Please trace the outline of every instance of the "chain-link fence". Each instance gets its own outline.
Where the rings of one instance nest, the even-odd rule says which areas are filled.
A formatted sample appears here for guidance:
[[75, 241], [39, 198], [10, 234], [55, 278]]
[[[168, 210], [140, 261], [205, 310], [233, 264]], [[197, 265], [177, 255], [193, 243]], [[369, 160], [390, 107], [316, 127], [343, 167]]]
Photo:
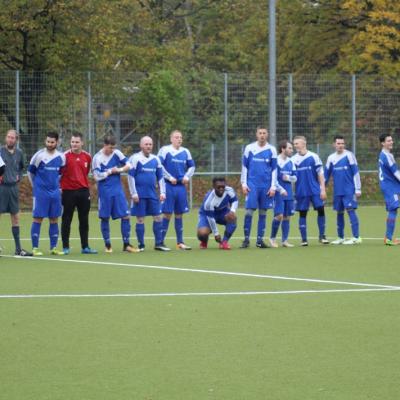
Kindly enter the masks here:
[[[72, 130], [84, 133], [87, 149], [93, 154], [101, 147], [104, 134], [116, 135], [122, 149], [128, 154], [137, 151], [140, 137], [149, 134], [155, 139], [155, 150], [169, 141], [169, 132], [176, 128], [183, 130], [185, 144], [191, 151], [199, 173], [238, 173], [241, 167], [241, 155], [246, 144], [254, 140], [256, 127], [260, 125], [268, 126], [268, 80], [265, 76], [250, 74], [225, 74], [213, 72], [201, 73], [194, 71], [179, 76], [161, 72], [157, 74], [106, 72], [94, 72], [53, 74], [37, 72], [0, 71], [0, 128], [3, 136], [9, 128], [15, 128], [21, 133], [21, 145], [28, 158], [42, 146], [46, 131], [57, 131], [60, 135], [62, 148], [67, 149]], [[375, 171], [379, 146], [378, 135], [383, 132], [394, 134], [395, 142], [400, 132], [400, 82], [376, 76], [326, 75], [289, 75], [278, 75], [276, 89], [277, 128], [276, 141], [300, 135], [307, 136], [310, 149], [318, 152], [323, 160], [333, 151], [331, 144], [335, 134], [344, 134], [349, 148], [356, 152], [361, 171]]]

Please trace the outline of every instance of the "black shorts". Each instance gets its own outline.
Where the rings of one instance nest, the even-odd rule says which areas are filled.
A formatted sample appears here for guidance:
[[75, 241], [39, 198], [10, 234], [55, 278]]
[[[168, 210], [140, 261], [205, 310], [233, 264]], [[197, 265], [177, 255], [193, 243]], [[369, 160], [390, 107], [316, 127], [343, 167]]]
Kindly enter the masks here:
[[0, 184], [0, 214], [6, 213], [15, 214], [19, 213], [19, 189], [17, 184], [13, 185]]

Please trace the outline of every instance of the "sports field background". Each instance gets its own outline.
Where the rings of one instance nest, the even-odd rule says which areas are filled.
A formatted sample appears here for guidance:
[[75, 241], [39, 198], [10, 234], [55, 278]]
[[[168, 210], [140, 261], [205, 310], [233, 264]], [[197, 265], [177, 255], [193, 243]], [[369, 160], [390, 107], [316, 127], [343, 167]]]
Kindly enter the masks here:
[[[199, 251], [195, 237], [196, 210], [185, 218], [185, 241], [195, 248], [190, 252], [174, 251], [163, 253], [153, 251], [150, 224], [146, 226], [146, 252], [138, 254], [122, 253], [118, 221], [112, 223], [114, 254], [104, 254], [98, 220], [94, 212], [91, 216], [90, 245], [101, 252], [97, 255], [80, 255], [79, 240], [73, 239], [71, 256], [48, 256], [47, 221], [42, 227], [41, 244], [46, 256], [29, 259], [10, 257], [14, 251], [8, 214], [0, 219], [0, 241], [4, 249], [0, 262], [0, 376], [1, 382], [0, 399], [250, 399], [398, 399], [400, 394], [400, 346], [399, 342], [400, 248], [383, 246], [385, 212], [383, 207], [363, 207], [359, 210], [361, 234], [365, 242], [359, 246], [322, 246], [313, 238], [308, 248], [255, 249], [238, 250], [242, 236], [242, 211], [239, 216], [239, 227], [232, 241], [233, 251], [219, 251], [211, 237], [209, 250]], [[328, 210], [327, 233], [330, 238], [336, 237], [334, 214]], [[22, 214], [22, 238], [29, 238], [31, 216]], [[316, 214], [311, 211], [308, 219], [310, 236], [316, 237]], [[297, 215], [292, 222], [291, 241], [298, 245]], [[167, 242], [172, 247], [174, 234], [172, 221]], [[70, 236], [79, 238], [75, 224]], [[30, 249], [30, 240], [22, 241], [25, 248]], [[348, 218], [345, 232], [349, 236]]]

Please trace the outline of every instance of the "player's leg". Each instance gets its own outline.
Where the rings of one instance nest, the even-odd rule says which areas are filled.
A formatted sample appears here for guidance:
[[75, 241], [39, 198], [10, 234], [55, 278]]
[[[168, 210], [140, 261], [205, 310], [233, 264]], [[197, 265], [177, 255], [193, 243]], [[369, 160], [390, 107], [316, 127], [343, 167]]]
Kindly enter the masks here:
[[199, 219], [197, 229], [197, 236], [200, 242], [200, 249], [207, 249], [209, 236], [211, 232], [211, 229], [208, 222], [207, 216], [199, 212]]
[[129, 207], [125, 195], [122, 190], [113, 196], [113, 200], [111, 206], [111, 216], [113, 220], [120, 219], [120, 226], [121, 236], [123, 244], [123, 251], [131, 253], [135, 253], [139, 251], [131, 245], [130, 242], [131, 225], [130, 224], [130, 214]]
[[296, 209], [299, 213], [299, 217], [298, 224], [302, 242], [300, 246], [308, 246], [307, 233], [307, 215], [309, 207], [310, 202], [310, 198], [309, 196], [306, 196], [302, 197], [297, 197], [296, 200]]
[[290, 229], [290, 217], [295, 214], [294, 213], [294, 207], [293, 200], [284, 200], [284, 206], [283, 217], [281, 225], [282, 227], [282, 246], [285, 247], [294, 247], [294, 245], [288, 242], [289, 233]]
[[59, 235], [59, 229], [58, 220], [60, 216], [61, 218], [62, 213], [61, 194], [58, 192], [52, 194], [50, 201], [49, 218], [49, 228], [50, 248], [51, 254], [56, 255], [63, 255], [65, 252], [57, 250], [57, 246]]
[[348, 195], [350, 196], [345, 196], [344, 200], [344, 204], [346, 208], [347, 213], [349, 217], [352, 233], [352, 238], [346, 240], [343, 244], [349, 245], [356, 244], [361, 244], [362, 240], [359, 234], [359, 220], [356, 211], [358, 207], [358, 203], [355, 195]]
[[265, 233], [266, 225], [267, 209], [273, 208], [273, 198], [269, 197], [266, 193], [264, 189], [260, 189], [257, 196], [258, 214], [257, 236], [256, 247], [261, 248], [268, 248], [264, 241], [264, 237]]
[[89, 215], [91, 204], [90, 193], [88, 189], [76, 191], [76, 195], [78, 199], [77, 207], [79, 223], [79, 229], [81, 244], [81, 254], [98, 254], [97, 250], [93, 249], [89, 246], [88, 238], [89, 234]]
[[270, 243], [271, 247], [275, 248], [278, 247], [276, 240], [277, 233], [279, 229], [281, 222], [283, 219], [283, 213], [284, 203], [282, 197], [278, 192], [275, 196], [274, 215], [274, 217], [272, 221], [270, 239]]
[[229, 240], [232, 236], [236, 229], [237, 225], [237, 218], [235, 214], [230, 212], [229, 212], [223, 217], [223, 221], [219, 221], [219, 219], [216, 220], [217, 223], [222, 222], [223, 225], [225, 225], [225, 230], [224, 235], [222, 241], [219, 245], [219, 248], [223, 250], [230, 250], [231, 248], [229, 244]]
[[325, 234], [326, 218], [325, 214], [324, 203], [322, 199], [318, 196], [314, 195], [311, 200], [313, 204], [314, 209], [317, 211], [317, 222], [319, 233], [319, 242], [322, 244], [329, 244], [329, 242], [326, 238]]
[[170, 251], [170, 248], [166, 247], [163, 241], [163, 227], [161, 207], [160, 201], [158, 199], [148, 198], [146, 204], [146, 215], [153, 216], [153, 232], [155, 240], [155, 244], [154, 249], [160, 251]]
[[385, 245], [391, 246], [400, 244], [398, 240], [393, 238], [398, 210], [399, 206], [400, 206], [399, 201], [399, 196], [396, 194], [391, 194], [389, 195], [385, 195], [386, 209], [388, 213], [386, 221], [386, 232], [384, 241]]
[[110, 222], [109, 222], [111, 215], [112, 196], [107, 196], [103, 193], [99, 193], [98, 200], [98, 215], [100, 219], [100, 226], [103, 239], [105, 246], [105, 253], [112, 253], [112, 250], [110, 234]]
[[250, 192], [246, 195], [245, 206], [244, 229], [244, 240], [240, 248], [249, 248], [251, 230], [254, 211], [258, 208], [257, 193], [257, 189], [253, 187], [250, 187]]
[[63, 209], [61, 225], [61, 232], [63, 247], [64, 254], [69, 254], [70, 250], [70, 244], [69, 242], [71, 225], [73, 217], [74, 209], [78, 204], [76, 196], [76, 191], [68, 190], [63, 190], [62, 195], [62, 201]]
[[174, 225], [176, 234], [177, 244], [177, 249], [184, 250], [191, 250], [191, 247], [185, 244], [183, 238], [183, 215], [189, 211], [189, 206], [187, 198], [187, 193], [185, 185], [180, 185], [175, 188], [175, 201], [174, 208], [175, 218]]
[[344, 215], [344, 209], [343, 196], [334, 196], [333, 201], [333, 208], [336, 212], [337, 237], [338, 238], [330, 243], [334, 245], [338, 245], [343, 244], [344, 240], [345, 242], [344, 235], [345, 222]]
[[49, 216], [49, 212], [50, 202], [49, 197], [45, 195], [39, 195], [35, 194], [33, 198], [33, 207], [32, 211], [33, 221], [31, 227], [31, 236], [32, 248], [33, 248], [32, 252], [34, 256], [44, 255], [39, 249], [40, 235], [42, 222], [44, 218]]
[[166, 198], [164, 202], [162, 204], [162, 208], [163, 216], [162, 225], [163, 243], [164, 241], [168, 231], [169, 225], [172, 215], [174, 211], [175, 199], [175, 194], [173, 185], [166, 183]]

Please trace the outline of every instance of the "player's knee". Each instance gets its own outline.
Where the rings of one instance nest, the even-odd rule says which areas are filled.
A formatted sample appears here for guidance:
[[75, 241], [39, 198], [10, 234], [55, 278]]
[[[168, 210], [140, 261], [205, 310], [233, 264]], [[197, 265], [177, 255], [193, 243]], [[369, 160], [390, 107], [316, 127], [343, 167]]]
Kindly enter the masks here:
[[259, 215], [262, 216], [266, 215], [267, 211], [264, 209], [260, 209], [259, 211]]
[[[163, 217], [168, 220], [170, 220], [172, 215], [173, 214], [168, 213], [164, 213]], [[176, 215], [175, 217], [177, 217]]]
[[245, 216], [247, 216], [252, 217], [253, 215], [255, 210], [253, 209], [246, 209], [245, 212]]
[[204, 242], [208, 240], [209, 232], [208, 230], [202, 229], [198, 229], [197, 234], [198, 240]]
[[225, 220], [227, 223], [231, 223], [232, 224], [236, 223], [237, 219], [236, 215], [232, 213], [230, 213], [225, 216]]
[[283, 219], [283, 214], [277, 214], [279, 215], [275, 215], [274, 218], [274, 219], [278, 221], [282, 221], [284, 218]]
[[153, 218], [155, 222], [161, 222], [162, 220], [162, 215], [157, 215], [159, 216], [154, 216], [154, 218]]
[[307, 214], [308, 211], [306, 210], [300, 210], [299, 212], [299, 216], [302, 218], [306, 218]]
[[317, 208], [318, 216], [321, 217], [325, 216], [325, 212], [324, 207], [319, 207], [321, 208]]

